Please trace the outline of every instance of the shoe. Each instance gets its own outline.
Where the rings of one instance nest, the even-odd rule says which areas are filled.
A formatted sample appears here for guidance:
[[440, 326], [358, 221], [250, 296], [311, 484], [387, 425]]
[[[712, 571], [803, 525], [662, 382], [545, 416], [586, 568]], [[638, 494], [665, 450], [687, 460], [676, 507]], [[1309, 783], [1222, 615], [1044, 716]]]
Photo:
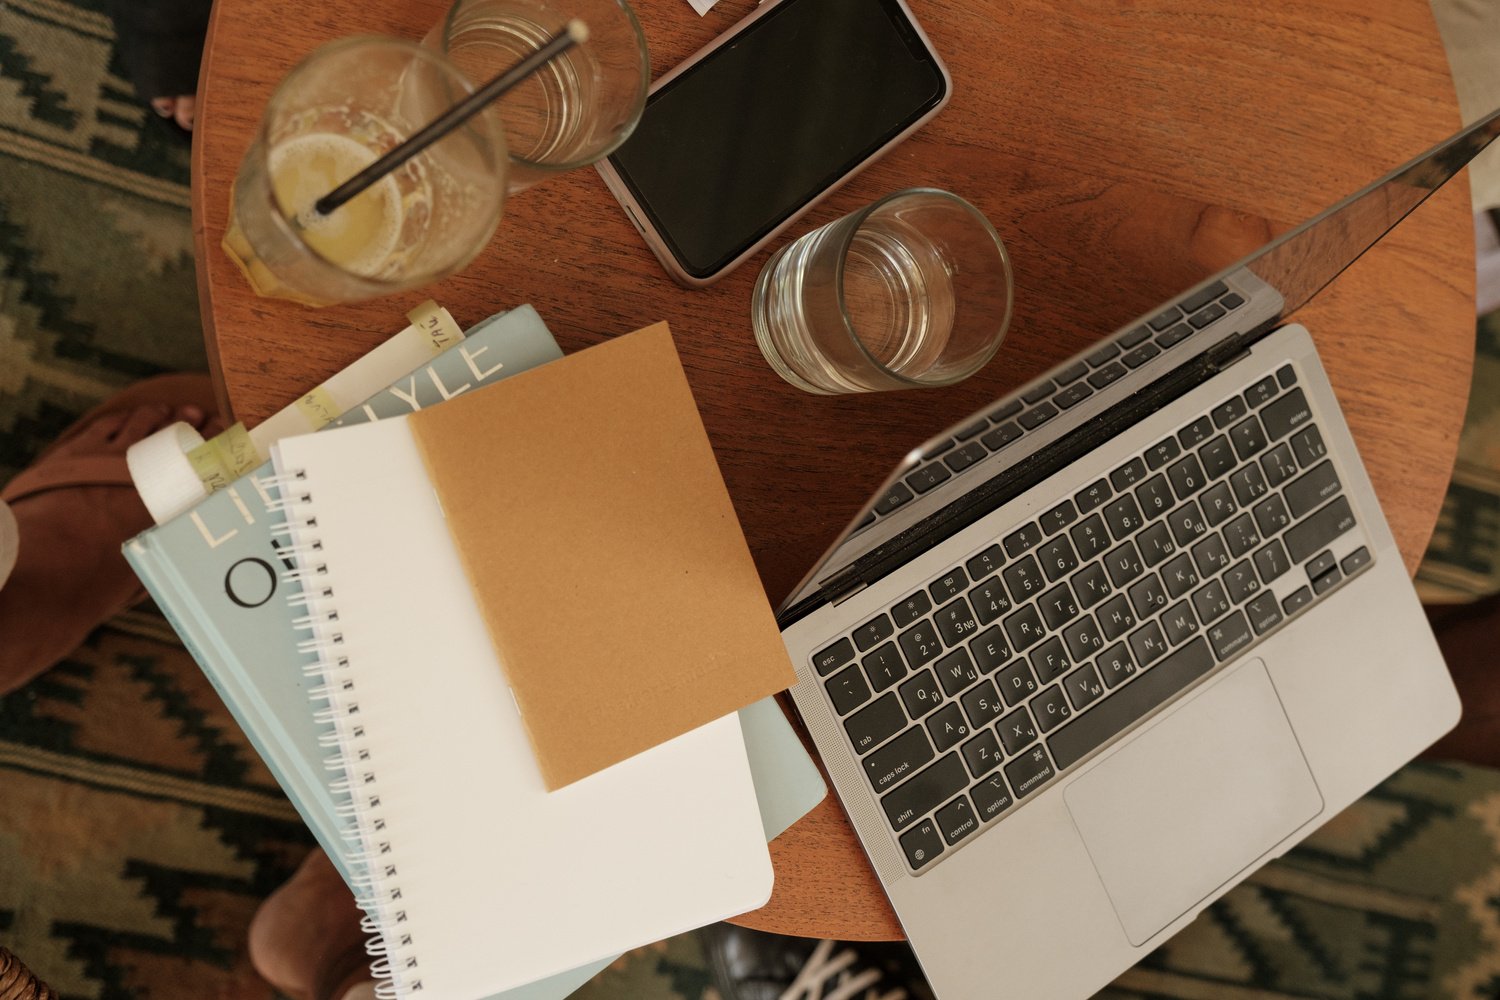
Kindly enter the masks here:
[[906, 942], [842, 942], [770, 934], [723, 923], [704, 928], [700, 934], [715, 986], [723, 1000], [933, 1000], [933, 994]]
[[93, 629], [146, 596], [121, 552], [122, 544], [153, 523], [129, 476], [125, 455], [128, 446], [174, 421], [183, 420], [203, 431], [216, 422], [213, 388], [207, 375], [164, 375], [134, 383], [79, 419], [25, 469], [0, 489], [0, 497], [11, 509], [4, 532], [15, 542], [14, 567], [0, 586], [0, 695], [15, 690], [76, 649]]

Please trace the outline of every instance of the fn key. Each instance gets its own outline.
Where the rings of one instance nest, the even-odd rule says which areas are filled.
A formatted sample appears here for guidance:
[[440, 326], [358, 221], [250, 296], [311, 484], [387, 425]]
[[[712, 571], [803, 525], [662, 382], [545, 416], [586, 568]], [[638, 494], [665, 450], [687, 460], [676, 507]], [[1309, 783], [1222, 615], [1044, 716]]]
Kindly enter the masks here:
[[911, 867], [915, 870], [923, 868], [940, 854], [944, 848], [942, 840], [935, 822], [928, 818], [900, 837], [900, 843]]

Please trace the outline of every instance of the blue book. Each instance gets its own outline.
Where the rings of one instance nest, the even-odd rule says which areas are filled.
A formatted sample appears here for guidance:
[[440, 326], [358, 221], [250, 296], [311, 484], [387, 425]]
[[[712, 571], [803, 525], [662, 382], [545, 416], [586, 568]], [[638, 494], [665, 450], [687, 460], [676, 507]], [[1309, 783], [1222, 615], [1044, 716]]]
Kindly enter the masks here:
[[[277, 551], [284, 542], [272, 536], [270, 461], [204, 499], [191, 510], [132, 539], [123, 547], [127, 559], [327, 854], [348, 879], [342, 821], [336, 814], [325, 768], [327, 726], [314, 721], [293, 626], [294, 610], [288, 603], [281, 572], [292, 567]], [[326, 426], [342, 426], [412, 412], [563, 356], [535, 309], [524, 305], [484, 321], [440, 355]], [[772, 839], [815, 806], [827, 791], [819, 773], [774, 700], [768, 698], [741, 711], [741, 723], [767, 839]], [[608, 963], [601, 962], [504, 994], [505, 1000], [556, 1000], [574, 991]]]
[[[268, 480], [275, 474], [269, 460], [178, 517], [147, 530], [125, 544], [125, 556], [323, 848], [348, 877], [342, 862], [343, 842], [322, 760], [329, 750], [320, 746], [293, 637], [293, 616], [280, 574], [291, 567], [277, 553], [278, 540], [272, 538]], [[362, 423], [431, 405], [563, 355], [534, 309], [524, 306], [487, 320], [430, 362], [327, 425]]]

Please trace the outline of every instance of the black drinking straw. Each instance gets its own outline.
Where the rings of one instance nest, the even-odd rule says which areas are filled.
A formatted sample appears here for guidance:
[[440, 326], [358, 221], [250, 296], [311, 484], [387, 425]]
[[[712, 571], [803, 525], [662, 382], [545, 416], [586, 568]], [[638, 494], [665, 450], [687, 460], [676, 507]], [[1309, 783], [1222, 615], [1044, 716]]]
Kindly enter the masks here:
[[570, 21], [541, 48], [529, 55], [448, 110], [345, 182], [314, 203], [313, 210], [319, 217], [328, 215], [435, 142], [447, 135], [483, 108], [570, 47], [588, 40], [588, 29], [581, 20]]

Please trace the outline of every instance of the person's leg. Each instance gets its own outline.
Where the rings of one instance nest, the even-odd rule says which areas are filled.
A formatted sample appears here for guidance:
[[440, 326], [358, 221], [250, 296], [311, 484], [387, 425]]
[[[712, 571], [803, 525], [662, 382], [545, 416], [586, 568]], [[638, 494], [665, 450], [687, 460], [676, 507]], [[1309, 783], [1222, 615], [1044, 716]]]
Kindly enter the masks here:
[[94, 628], [145, 595], [120, 550], [124, 542], [153, 523], [131, 482], [124, 456], [128, 446], [174, 421], [184, 421], [202, 430], [211, 430], [213, 393], [207, 376], [167, 376], [135, 384], [77, 422], [35, 461], [0, 490], [0, 499], [13, 519], [14, 564], [0, 589], [0, 695], [24, 685], [74, 650]]
[[370, 960], [364, 948], [366, 935], [360, 928], [361, 914], [346, 883], [323, 851], [315, 848], [304, 860], [292, 878], [263, 902], [252, 920], [249, 935], [249, 954], [256, 971], [281, 993], [295, 1000], [361, 1000], [372, 995]]
[[112, 12], [117, 31], [120, 58], [137, 93], [160, 117], [172, 119], [183, 130], [191, 131], [194, 123], [198, 72], [212, 0], [115, 0]]

